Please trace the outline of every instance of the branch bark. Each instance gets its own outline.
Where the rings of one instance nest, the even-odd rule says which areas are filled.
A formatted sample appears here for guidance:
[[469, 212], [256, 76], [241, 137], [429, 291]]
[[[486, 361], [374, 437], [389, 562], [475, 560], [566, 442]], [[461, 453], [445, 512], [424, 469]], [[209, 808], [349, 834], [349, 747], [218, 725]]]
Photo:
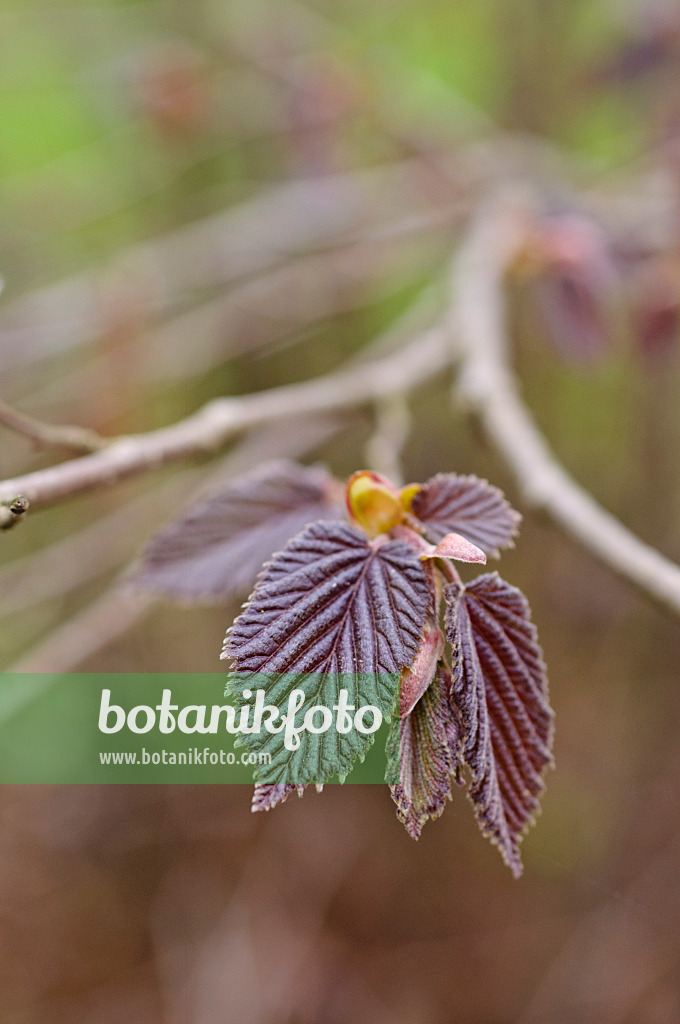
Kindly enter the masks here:
[[273, 425], [251, 433], [222, 460], [210, 468], [200, 467], [174, 474], [168, 479], [98, 519], [77, 528], [74, 533], [47, 546], [0, 567], [0, 617], [23, 613], [41, 602], [60, 598], [99, 577], [122, 567], [132, 556], [141, 540], [173, 514], [176, 508], [200, 497], [203, 488], [214, 486], [219, 480], [244, 472], [261, 461], [280, 457], [299, 458], [320, 447], [344, 427], [344, 418], [336, 415], [290, 420], [284, 432]]
[[443, 370], [453, 358], [442, 328], [432, 328], [401, 349], [382, 358], [306, 382], [243, 396], [213, 400], [191, 416], [171, 426], [144, 434], [127, 436], [114, 440], [101, 451], [0, 483], [0, 502], [10, 502], [20, 494], [28, 499], [33, 510], [171, 463], [218, 450], [232, 437], [248, 429], [290, 417], [355, 407], [397, 394], [406, 393]]
[[0, 400], [0, 424], [15, 432], [23, 435], [40, 445], [62, 447], [79, 453], [96, 451], [104, 447], [107, 441], [94, 430], [78, 426], [49, 424], [27, 415]]
[[529, 507], [543, 511], [595, 556], [666, 609], [680, 616], [680, 568], [634, 535], [569, 476], [555, 458], [524, 405], [509, 362], [504, 291], [505, 272], [523, 239], [525, 207], [506, 195], [481, 212], [455, 262], [452, 279], [453, 299], [448, 327], [459, 361], [459, 374], [456, 387], [457, 398], [479, 418], [488, 437], [510, 467]]

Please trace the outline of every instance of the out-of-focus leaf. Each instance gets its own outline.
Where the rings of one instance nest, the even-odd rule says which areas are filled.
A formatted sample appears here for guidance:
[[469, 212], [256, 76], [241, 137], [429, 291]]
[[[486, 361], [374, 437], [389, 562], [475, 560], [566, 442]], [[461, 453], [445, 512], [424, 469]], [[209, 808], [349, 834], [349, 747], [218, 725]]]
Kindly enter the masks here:
[[252, 812], [267, 811], [286, 801], [293, 791], [297, 791], [299, 798], [303, 795], [304, 787], [287, 784], [278, 785], [276, 784], [256, 784], [252, 799], [251, 808]]
[[426, 482], [412, 499], [411, 511], [424, 524], [426, 535], [435, 544], [441, 541], [448, 534], [457, 532], [488, 555], [498, 556], [500, 548], [512, 546], [522, 517], [509, 504], [499, 489], [476, 477], [452, 474], [439, 474]]
[[639, 352], [649, 364], [662, 363], [672, 354], [680, 337], [680, 286], [678, 268], [674, 262], [648, 258], [640, 269], [634, 282], [635, 290], [632, 309], [634, 332]]
[[428, 688], [407, 716], [393, 722], [387, 748], [388, 760], [387, 779], [398, 778], [399, 782], [390, 786], [399, 818], [413, 839], [418, 839], [425, 823], [440, 816], [451, 793], [451, 781], [457, 770], [458, 724], [449, 702], [448, 685], [448, 674], [442, 665]]
[[552, 762], [553, 713], [549, 705], [546, 672], [527, 600], [522, 593], [494, 573], [481, 576], [464, 588], [454, 583], [445, 589], [447, 635], [453, 649], [453, 666], [451, 700], [460, 715], [463, 728], [463, 758], [471, 770], [470, 795], [481, 830], [496, 844], [516, 878], [522, 872], [518, 843], [538, 810], [538, 797], [544, 788], [542, 773]]
[[190, 507], [175, 521], [161, 530], [149, 543], [129, 581], [135, 587], [163, 594], [186, 602], [217, 601], [247, 593], [265, 562], [305, 526], [314, 521], [343, 518], [342, 487], [328, 474], [318, 467], [308, 468], [286, 459], [263, 464], [253, 472], [233, 480]]
[[568, 360], [589, 360], [596, 359], [608, 350], [610, 343], [610, 327], [606, 305], [601, 300], [596, 284], [583, 272], [570, 268], [544, 276], [537, 282], [536, 297], [542, 320], [561, 355]]
[[602, 356], [611, 348], [616, 320], [615, 311], [619, 281], [609, 239], [599, 224], [585, 215], [574, 212], [560, 212], [545, 217], [538, 222], [536, 242], [543, 271], [537, 280], [535, 294], [539, 311], [551, 339], [565, 359], [591, 361]]
[[[265, 688], [268, 704], [284, 710], [294, 689], [301, 690], [305, 698], [299, 709], [300, 721], [315, 704], [334, 708], [344, 687], [355, 709], [372, 703], [388, 718], [394, 708], [400, 671], [412, 663], [417, 652], [431, 599], [429, 584], [419, 559], [405, 543], [381, 537], [372, 542], [347, 524], [314, 522], [272, 559], [260, 578], [248, 604], [227, 635], [222, 656], [232, 659], [235, 671], [230, 680], [230, 692], [241, 706], [250, 701], [249, 693]], [[243, 741], [251, 751], [271, 754], [271, 764], [257, 775], [262, 782], [321, 783], [335, 773], [344, 776], [358, 756], [363, 756], [373, 738], [354, 729], [345, 735], [332, 728], [322, 733], [302, 732], [299, 752], [285, 750], [283, 734], [262, 732], [243, 735]]]
[[[677, 61], [677, 26], [652, 17], [644, 38], [628, 39], [612, 53], [607, 56], [592, 72], [591, 79], [601, 85], [638, 84], [639, 79], [652, 73], [660, 71]], [[672, 11], [672, 5], [664, 5], [658, 4], [660, 12], [666, 6], [668, 11]]]

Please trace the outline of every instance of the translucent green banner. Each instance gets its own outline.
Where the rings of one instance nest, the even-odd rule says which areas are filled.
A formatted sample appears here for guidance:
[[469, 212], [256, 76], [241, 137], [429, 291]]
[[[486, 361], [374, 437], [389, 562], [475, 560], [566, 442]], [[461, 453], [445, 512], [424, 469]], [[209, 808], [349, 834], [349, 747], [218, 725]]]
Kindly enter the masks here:
[[389, 676], [282, 676], [232, 677], [225, 697], [226, 674], [86, 673], [58, 674], [0, 673], [0, 783], [211, 783], [245, 784], [254, 782], [303, 784], [321, 782], [384, 783], [386, 775], [385, 748], [398, 680]]

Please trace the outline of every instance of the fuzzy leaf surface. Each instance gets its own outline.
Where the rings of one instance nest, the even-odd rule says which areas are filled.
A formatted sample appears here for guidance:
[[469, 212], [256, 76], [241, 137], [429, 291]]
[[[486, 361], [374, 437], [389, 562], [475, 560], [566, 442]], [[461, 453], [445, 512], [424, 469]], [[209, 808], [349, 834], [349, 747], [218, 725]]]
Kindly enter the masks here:
[[[338, 703], [340, 689], [346, 689], [355, 708], [372, 703], [389, 719], [396, 700], [399, 674], [415, 660], [431, 600], [429, 581], [417, 556], [405, 542], [379, 538], [372, 542], [347, 524], [317, 522], [308, 527], [273, 558], [262, 574], [248, 603], [228, 634], [222, 655], [231, 659], [235, 670], [229, 681], [230, 692], [241, 705], [250, 699], [243, 692], [264, 688], [268, 704], [284, 710], [294, 688], [304, 693], [299, 719], [315, 704], [331, 708]], [[284, 747], [283, 734], [245, 734], [242, 741], [253, 751], [270, 753], [272, 761], [259, 781], [299, 784], [322, 783], [335, 773], [345, 776], [355, 759], [364, 755], [373, 738], [354, 729], [345, 735], [332, 728], [320, 734], [302, 733], [300, 749], [294, 755]]]
[[450, 533], [445, 536], [432, 550], [422, 555], [422, 559], [435, 558], [448, 558], [465, 562], [479, 563], [486, 564], [486, 556], [484, 552], [461, 535], [456, 533]]
[[425, 533], [429, 540], [436, 544], [451, 532], [459, 534], [488, 555], [498, 556], [499, 549], [511, 546], [518, 531], [521, 516], [509, 504], [500, 490], [478, 477], [453, 474], [439, 474], [426, 482], [415, 495], [412, 501], [412, 513], [425, 525]]
[[494, 573], [481, 576], [464, 588], [452, 583], [445, 590], [447, 635], [453, 649], [451, 700], [460, 717], [463, 729], [463, 759], [471, 771], [470, 795], [481, 830], [494, 843], [517, 878], [522, 870], [518, 847], [522, 836], [535, 817], [544, 785], [542, 774], [552, 762], [553, 713], [549, 704], [545, 667], [527, 601], [523, 594]]
[[418, 839], [425, 823], [440, 816], [451, 794], [451, 784], [457, 770], [457, 754], [459, 727], [449, 702], [448, 674], [442, 666], [421, 698], [407, 716], [393, 722], [388, 743], [388, 781], [395, 777], [400, 781], [390, 786], [393, 799], [397, 806], [397, 814], [412, 838]]
[[169, 596], [189, 603], [216, 601], [247, 594], [263, 564], [305, 526], [316, 520], [341, 519], [344, 515], [341, 490], [330, 475], [318, 467], [308, 468], [288, 460], [278, 460], [264, 464], [251, 473], [230, 481], [187, 509], [179, 518], [158, 532], [143, 551], [140, 562], [130, 581], [133, 586]]

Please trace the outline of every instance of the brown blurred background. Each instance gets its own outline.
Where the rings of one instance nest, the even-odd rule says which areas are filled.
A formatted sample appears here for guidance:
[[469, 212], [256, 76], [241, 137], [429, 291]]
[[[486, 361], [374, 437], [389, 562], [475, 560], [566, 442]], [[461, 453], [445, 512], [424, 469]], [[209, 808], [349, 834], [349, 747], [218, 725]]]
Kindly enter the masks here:
[[[426, 293], [437, 307], [449, 259], [479, 201], [497, 185], [528, 181], [541, 197], [542, 257], [517, 270], [512, 283], [512, 352], [526, 402], [567, 470], [643, 539], [680, 561], [679, 386], [680, 259], [680, 10], [674, 3], [529, 0], [510, 2], [227, 0], [64, 3], [4, 0], [0, 20], [0, 396], [49, 422], [79, 423], [107, 434], [147, 430], [173, 422], [217, 395], [246, 393], [331, 371], [377, 342]], [[524, 843], [525, 876], [516, 883], [477, 829], [462, 791], [415, 844], [398, 823], [387, 787], [331, 787], [259, 816], [251, 815], [249, 787], [2, 787], [0, 798], [0, 1024], [224, 1024], [364, 1024], [676, 1024], [680, 1019], [680, 628], [547, 523], [528, 512], [517, 548], [503, 557], [501, 572], [529, 595], [544, 650], [557, 717], [556, 759], [538, 824]], [[0, 653], [4, 670], [218, 671], [220, 644], [238, 606], [189, 609], [120, 597], [115, 582], [157, 526], [173, 517], [201, 483], [276, 454], [322, 460], [343, 477], [375, 455], [376, 421], [408, 426], [400, 458], [405, 481], [453, 470], [487, 477], [523, 508], [509, 471], [451, 399], [447, 373], [394, 409], [367, 409], [260, 431], [217, 459], [157, 472], [31, 516], [0, 543]], [[58, 456], [4, 430], [0, 435], [1, 478], [50, 464]]]

